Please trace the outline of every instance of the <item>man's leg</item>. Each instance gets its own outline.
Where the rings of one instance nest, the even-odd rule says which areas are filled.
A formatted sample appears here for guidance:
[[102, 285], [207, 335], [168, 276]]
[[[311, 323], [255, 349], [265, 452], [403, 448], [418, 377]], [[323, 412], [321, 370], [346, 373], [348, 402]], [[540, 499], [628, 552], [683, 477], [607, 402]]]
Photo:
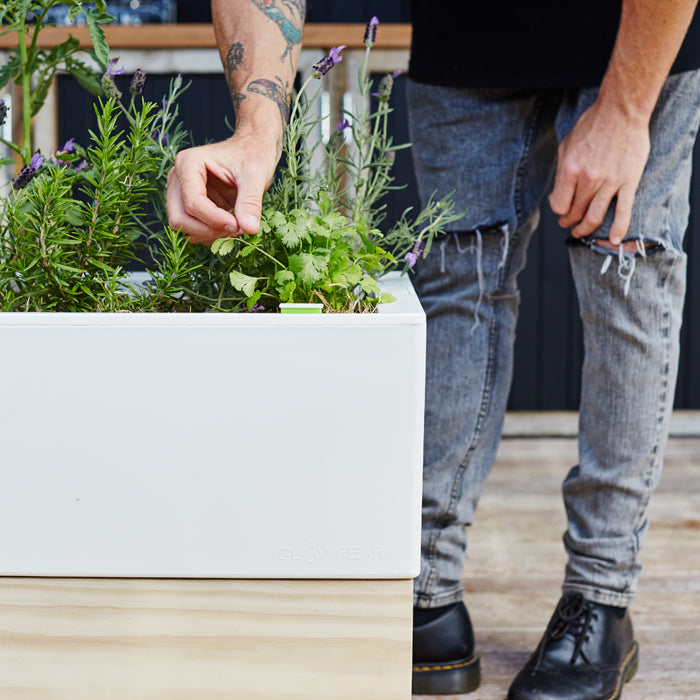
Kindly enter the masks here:
[[[600, 229], [583, 242], [571, 241], [570, 258], [579, 300], [584, 332], [584, 359], [579, 431], [579, 464], [570, 471], [563, 485], [568, 524], [564, 539], [568, 557], [563, 597], [536, 655], [514, 682], [509, 697], [515, 700], [544, 697], [583, 700], [618, 698], [622, 683], [634, 674], [636, 651], [627, 607], [632, 600], [640, 570], [638, 555], [647, 527], [647, 505], [660, 476], [674, 394], [685, 283], [686, 258], [681, 246], [687, 223], [692, 151], [700, 117], [700, 71], [671, 77], [664, 88], [651, 123], [651, 154], [636, 197], [631, 226], [622, 250], [612, 251], [606, 248], [612, 211]], [[594, 91], [583, 91], [575, 102], [565, 103], [557, 122], [560, 139], [595, 97]]]
[[429, 694], [464, 692], [478, 684], [470, 622], [462, 604], [462, 578], [466, 548], [466, 525], [470, 524], [485, 480], [492, 466], [500, 436], [512, 372], [512, 354], [519, 299], [516, 278], [525, 263], [526, 246], [537, 223], [539, 202], [551, 177], [556, 151], [554, 119], [561, 95], [559, 91], [545, 93], [439, 88], [410, 83], [408, 94], [416, 175], [423, 201], [436, 191], [439, 197], [455, 189], [457, 208], [468, 210], [456, 229], [436, 240], [428, 257], [417, 265], [414, 282], [427, 316], [427, 368], [424, 471], [422, 564], [414, 589], [414, 692]]

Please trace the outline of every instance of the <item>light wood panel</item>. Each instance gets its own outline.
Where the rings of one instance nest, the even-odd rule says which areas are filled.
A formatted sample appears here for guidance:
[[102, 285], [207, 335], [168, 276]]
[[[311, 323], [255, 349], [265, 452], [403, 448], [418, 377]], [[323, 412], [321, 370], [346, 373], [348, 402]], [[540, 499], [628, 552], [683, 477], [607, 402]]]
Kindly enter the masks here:
[[5, 700], [98, 700], [331, 700], [407, 700], [410, 696], [411, 615], [411, 581], [256, 581], [0, 578], [0, 699]]
[[[497, 461], [482, 498], [474, 525], [469, 529], [470, 545], [463, 581], [468, 608], [474, 624], [483, 677], [481, 689], [469, 695], [421, 699], [426, 700], [503, 700], [512, 680], [536, 646], [559, 597], [565, 559], [561, 537], [566, 525], [559, 485], [570, 467], [577, 463], [576, 439], [505, 439], [501, 444]], [[650, 506], [650, 528], [641, 556], [644, 568], [631, 614], [640, 648], [640, 670], [623, 692], [623, 700], [697, 700], [700, 696], [700, 557], [698, 548], [700, 529], [700, 439], [680, 438], [670, 440], [663, 475]]]
[[[104, 27], [107, 41], [111, 49], [216, 48], [216, 44], [212, 24], [149, 24], [140, 26], [110, 25]], [[303, 48], [326, 48], [343, 44], [350, 48], [363, 48], [365, 24], [339, 24], [309, 23], [304, 27]], [[410, 47], [412, 31], [410, 24], [379, 24], [375, 46], [380, 49], [406, 49]], [[87, 48], [91, 45], [86, 27], [74, 26], [66, 27], [45, 27], [39, 35], [39, 46], [49, 48], [63, 41], [70, 35], [78, 39], [82, 48]], [[13, 48], [16, 44], [15, 36], [9, 35], [0, 36], [0, 49]]]

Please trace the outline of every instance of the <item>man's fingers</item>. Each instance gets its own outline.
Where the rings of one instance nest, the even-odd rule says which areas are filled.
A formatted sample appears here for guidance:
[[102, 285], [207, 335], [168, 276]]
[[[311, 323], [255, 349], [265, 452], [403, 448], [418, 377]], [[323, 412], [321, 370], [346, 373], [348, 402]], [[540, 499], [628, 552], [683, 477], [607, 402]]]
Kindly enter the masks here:
[[615, 213], [615, 217], [609, 233], [609, 239], [612, 244], [618, 245], [622, 242], [628, 231], [631, 220], [636, 188], [629, 185], [621, 188], [617, 194], [617, 203]]
[[186, 211], [175, 176], [171, 171], [169, 178], [169, 185], [167, 193], [167, 200], [169, 224], [174, 229], [182, 229], [192, 243], [210, 244], [218, 238], [241, 234], [240, 229], [236, 226], [235, 230], [213, 227], [198, 218], [192, 216]]
[[253, 176], [250, 175], [242, 179], [239, 187], [234, 210], [234, 214], [240, 228], [247, 233], [254, 235], [259, 231], [262, 208], [262, 199], [264, 192], [264, 182], [257, 182]]
[[570, 166], [563, 155], [563, 150], [560, 146], [559, 156], [553, 189], [549, 197], [549, 202], [553, 212], [561, 216], [567, 214], [571, 208], [576, 192], [576, 187], [578, 176], [577, 170]]
[[193, 218], [210, 228], [230, 235], [238, 232], [239, 228], [235, 217], [228, 211], [216, 206], [207, 195], [207, 181], [208, 175], [206, 166], [203, 160], [188, 157], [187, 152], [179, 153], [175, 161], [175, 166], [170, 172], [168, 179], [168, 209], [171, 227], [178, 228], [184, 227], [187, 232]]
[[615, 187], [610, 184], [601, 188], [591, 200], [583, 216], [576, 221], [571, 222], [575, 224], [571, 230], [572, 237], [581, 238], [590, 235], [603, 223], [605, 216], [616, 193]]

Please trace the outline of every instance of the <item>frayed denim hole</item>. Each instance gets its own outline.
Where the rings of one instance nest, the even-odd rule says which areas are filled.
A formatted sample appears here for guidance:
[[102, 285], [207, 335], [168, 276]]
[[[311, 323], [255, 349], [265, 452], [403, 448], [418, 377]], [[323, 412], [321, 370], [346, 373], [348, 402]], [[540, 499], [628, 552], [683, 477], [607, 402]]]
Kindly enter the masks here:
[[[440, 270], [444, 274], [446, 270], [445, 265], [446, 250], [449, 239], [453, 237], [458, 254], [474, 253], [476, 260], [476, 267], [479, 292], [474, 314], [476, 319], [471, 331], [472, 334], [480, 324], [479, 312], [485, 293], [485, 287], [483, 273], [483, 235], [491, 235], [495, 234], [502, 235], [502, 254], [498, 266], [499, 270], [505, 267], [511, 239], [510, 227], [507, 222], [498, 222], [492, 225], [476, 228], [472, 230], [453, 232], [440, 243], [440, 253], [441, 257]], [[462, 245], [459, 238], [466, 235], [471, 239], [468, 245]]]
[[635, 271], [638, 258], [646, 258], [648, 254], [652, 254], [659, 251], [668, 249], [668, 245], [663, 239], [647, 239], [640, 237], [633, 239], [626, 239], [619, 244], [616, 249], [606, 244], [609, 239], [592, 237], [580, 238], [569, 237], [565, 243], [572, 247], [581, 246], [586, 247], [605, 256], [600, 271], [600, 275], [606, 274], [615, 258], [617, 262], [617, 273], [623, 283], [623, 295], [627, 296], [631, 285], [631, 281]]

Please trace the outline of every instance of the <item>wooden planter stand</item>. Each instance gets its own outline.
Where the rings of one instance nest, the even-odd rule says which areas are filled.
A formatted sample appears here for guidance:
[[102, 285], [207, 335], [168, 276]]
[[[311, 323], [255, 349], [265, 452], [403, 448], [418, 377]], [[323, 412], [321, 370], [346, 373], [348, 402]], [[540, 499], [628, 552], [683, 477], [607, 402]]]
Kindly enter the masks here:
[[0, 699], [7, 700], [262, 700], [303, 698], [307, 700], [406, 700], [410, 697], [411, 634], [411, 581], [203, 580], [32, 578], [0, 578]]

